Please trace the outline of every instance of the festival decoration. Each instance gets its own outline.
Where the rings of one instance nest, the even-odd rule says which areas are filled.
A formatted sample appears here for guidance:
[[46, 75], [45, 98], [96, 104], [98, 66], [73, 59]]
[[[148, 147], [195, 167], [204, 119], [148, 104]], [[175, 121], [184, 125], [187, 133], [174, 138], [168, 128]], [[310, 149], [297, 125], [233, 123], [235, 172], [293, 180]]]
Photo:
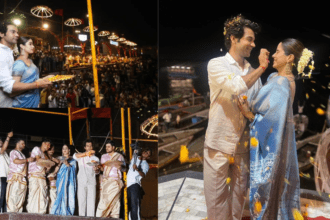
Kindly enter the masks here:
[[110, 32], [108, 31], [102, 31], [98, 33], [98, 36], [103, 37], [101, 36], [106, 36], [110, 35]]
[[78, 26], [82, 24], [82, 20], [77, 18], [70, 18], [68, 19], [63, 23], [67, 26]]
[[33, 15], [40, 18], [48, 18], [53, 16], [53, 12], [52, 9], [46, 6], [36, 6], [31, 9], [32, 16]]
[[[83, 31], [86, 32], [90, 32], [90, 27], [88, 26], [84, 28]], [[95, 25], [94, 27], [94, 31], [97, 31], [98, 29]]]
[[108, 39], [113, 40], [115, 40], [119, 38], [119, 36], [114, 33], [112, 33], [108, 38]]
[[[157, 125], [158, 127], [158, 115], [155, 115], [150, 118], [149, 118], [140, 125], [140, 128], [141, 132], [147, 135], [148, 135], [149, 138], [151, 136], [158, 137], [158, 132], [154, 133], [152, 133], [152, 132]], [[150, 127], [150, 128], [147, 132], [147, 128]]]

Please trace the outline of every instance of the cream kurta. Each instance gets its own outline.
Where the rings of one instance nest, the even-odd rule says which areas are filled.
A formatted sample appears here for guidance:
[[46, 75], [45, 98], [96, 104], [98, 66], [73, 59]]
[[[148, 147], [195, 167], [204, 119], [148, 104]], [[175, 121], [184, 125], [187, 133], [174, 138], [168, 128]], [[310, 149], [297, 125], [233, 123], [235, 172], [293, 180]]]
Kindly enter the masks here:
[[26, 196], [27, 188], [26, 178], [27, 172], [27, 164], [15, 164], [13, 161], [16, 159], [26, 159], [26, 158], [23, 153], [17, 150], [12, 150], [10, 153], [10, 158], [8, 178], [7, 182], [8, 182], [6, 190], [6, 196], [7, 212], [22, 212], [23, 208], [23, 204], [25, 200]]
[[[228, 52], [225, 56], [212, 59], [208, 64], [208, 79], [210, 90], [210, 105], [208, 125], [206, 133], [204, 151], [204, 192], [206, 201], [208, 218], [210, 220], [217, 220], [221, 215], [223, 219], [230, 220], [240, 220], [248, 187], [249, 153], [249, 129], [247, 125], [247, 121], [238, 108], [238, 97], [241, 95], [247, 95], [249, 103], [253, 96], [262, 86], [260, 78], [249, 90], [241, 77], [251, 72], [251, 65], [245, 60], [243, 70]], [[229, 157], [234, 157], [234, 164], [229, 163]], [[229, 184], [227, 184], [227, 178], [231, 178]]]

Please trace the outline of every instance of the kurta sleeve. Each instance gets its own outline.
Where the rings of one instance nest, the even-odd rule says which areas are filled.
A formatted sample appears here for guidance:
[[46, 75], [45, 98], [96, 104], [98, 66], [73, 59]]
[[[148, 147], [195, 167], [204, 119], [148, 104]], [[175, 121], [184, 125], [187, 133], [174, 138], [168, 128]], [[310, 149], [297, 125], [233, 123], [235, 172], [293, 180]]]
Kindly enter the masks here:
[[13, 85], [15, 82], [15, 81], [12, 77], [12, 72], [10, 68], [7, 60], [4, 54], [0, 55], [0, 87], [4, 89], [2, 90], [7, 93], [11, 93], [12, 91]]

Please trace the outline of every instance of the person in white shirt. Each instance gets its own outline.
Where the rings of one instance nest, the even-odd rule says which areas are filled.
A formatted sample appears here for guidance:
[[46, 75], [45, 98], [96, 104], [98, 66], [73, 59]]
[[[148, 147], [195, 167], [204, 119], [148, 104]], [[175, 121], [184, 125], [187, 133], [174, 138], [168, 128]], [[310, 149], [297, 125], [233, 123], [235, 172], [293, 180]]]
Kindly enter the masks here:
[[258, 91], [262, 86], [260, 77], [268, 66], [269, 52], [265, 49], [261, 49], [259, 60], [260, 66], [254, 70], [245, 58], [249, 57], [252, 49], [256, 46], [254, 42], [256, 33], [260, 31], [259, 25], [239, 15], [237, 17], [229, 19], [225, 22], [225, 45], [229, 52], [224, 56], [214, 58], [210, 60], [207, 67], [208, 73], [208, 81], [210, 89], [210, 105], [208, 125], [205, 137], [204, 152], [204, 191], [207, 209], [207, 215], [209, 220], [215, 220], [221, 218], [226, 220], [241, 219], [248, 187], [249, 169], [249, 129], [247, 121], [240, 111], [238, 105], [238, 97], [244, 95], [250, 100]]
[[22, 83], [14, 80], [12, 76], [13, 64], [14, 64], [13, 49], [14, 45], [16, 44], [19, 37], [18, 30], [14, 24], [10, 22], [2, 22], [0, 25], [0, 39], [1, 37], [0, 44], [0, 107], [12, 107], [13, 99], [8, 95], [15, 92], [20, 92], [32, 89], [41, 88], [45, 88], [53, 83], [48, 80], [49, 79], [43, 78], [38, 80], [32, 83]]
[[58, 95], [55, 90], [52, 90], [51, 93], [48, 98], [48, 107], [51, 108], [57, 108], [58, 106]]
[[141, 156], [137, 157], [135, 162], [134, 156], [132, 159], [129, 166], [129, 170], [127, 174], [127, 191], [128, 207], [129, 215], [131, 220], [140, 220], [141, 200], [143, 196], [144, 192], [141, 183], [141, 179], [144, 178], [149, 170], [149, 165], [147, 161], [150, 157], [152, 153], [151, 149], [145, 149], [144, 151], [143, 149]]
[[6, 193], [7, 181], [7, 177], [9, 169], [9, 157], [6, 151], [11, 137], [13, 136], [13, 132], [9, 132], [5, 141], [3, 143], [1, 139], [0, 142], [0, 174], [1, 184], [0, 203], [0, 213], [7, 212], [6, 203]]
[[[77, 185], [78, 207], [78, 211], [79, 216], [84, 216], [95, 217], [95, 211], [96, 189], [96, 176], [100, 171], [98, 167], [99, 162], [99, 158], [94, 155], [96, 151], [93, 151], [92, 141], [87, 139], [84, 143], [84, 147], [85, 151], [84, 153], [76, 153], [72, 156], [78, 163]], [[94, 166], [88, 165], [94, 162]]]
[[165, 125], [166, 131], [165, 131], [166, 133], [169, 129], [171, 121], [172, 116], [170, 112], [167, 110], [166, 111], [166, 112], [163, 117]]

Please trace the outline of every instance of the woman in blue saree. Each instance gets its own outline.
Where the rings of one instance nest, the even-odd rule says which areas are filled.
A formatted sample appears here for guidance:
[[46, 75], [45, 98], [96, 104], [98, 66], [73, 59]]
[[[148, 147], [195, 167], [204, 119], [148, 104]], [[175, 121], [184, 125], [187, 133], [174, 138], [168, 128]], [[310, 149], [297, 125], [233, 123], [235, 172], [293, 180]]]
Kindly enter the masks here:
[[[12, 76], [15, 81], [26, 83], [31, 83], [36, 82], [38, 86], [38, 81], [43, 80], [53, 76], [48, 76], [42, 79], [39, 79], [39, 70], [29, 57], [29, 55], [34, 53], [34, 47], [32, 38], [26, 37], [20, 37], [17, 43], [18, 51], [20, 55], [16, 60], [13, 65], [13, 72]], [[39, 89], [32, 89], [24, 92], [17, 92], [10, 95], [13, 99], [13, 107], [24, 108], [37, 108], [39, 104], [40, 98], [40, 93]]]
[[57, 190], [57, 196], [53, 206], [51, 210], [50, 214], [67, 216], [68, 215], [73, 215], [75, 210], [75, 204], [76, 188], [77, 190], [76, 183], [76, 173], [77, 165], [76, 161], [70, 155], [70, 150], [68, 146], [64, 145], [62, 149], [62, 154], [63, 156], [59, 158], [62, 162], [61, 163], [60, 168], [57, 174], [56, 186]]
[[292, 72], [293, 67], [297, 65], [303, 53], [304, 47], [302, 43], [295, 39], [286, 39], [278, 45], [276, 52], [273, 56], [274, 60], [273, 66], [278, 72], [272, 73], [265, 84], [254, 97], [249, 97], [251, 112], [247, 103], [241, 97], [239, 100], [239, 106], [243, 114], [252, 121], [250, 125], [250, 192], [249, 196], [250, 204], [250, 212], [253, 219], [264, 219], [293, 220], [296, 212], [300, 210], [300, 186], [299, 171], [296, 147], [292, 105], [295, 94], [295, 77]]

